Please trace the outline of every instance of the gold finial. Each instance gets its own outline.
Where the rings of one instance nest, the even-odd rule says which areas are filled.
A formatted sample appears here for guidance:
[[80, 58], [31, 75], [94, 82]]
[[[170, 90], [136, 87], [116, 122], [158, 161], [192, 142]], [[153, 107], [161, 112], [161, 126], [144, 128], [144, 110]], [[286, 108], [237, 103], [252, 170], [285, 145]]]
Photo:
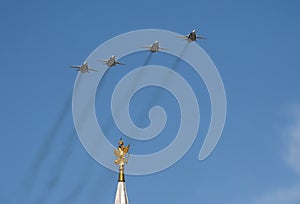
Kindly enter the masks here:
[[118, 149], [114, 149], [114, 153], [117, 157], [118, 158], [114, 161], [116, 165], [119, 165], [119, 182], [123, 182], [125, 181], [124, 172], [124, 166], [128, 161], [128, 156], [127, 154], [129, 150], [130, 145], [126, 146], [124, 146], [124, 143], [121, 137], [119, 141]]

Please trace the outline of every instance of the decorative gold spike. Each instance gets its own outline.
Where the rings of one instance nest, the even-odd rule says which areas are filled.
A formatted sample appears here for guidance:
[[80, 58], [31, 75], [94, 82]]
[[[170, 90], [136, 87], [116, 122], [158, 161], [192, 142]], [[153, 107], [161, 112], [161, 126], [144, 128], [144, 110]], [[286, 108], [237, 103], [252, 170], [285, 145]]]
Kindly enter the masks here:
[[124, 165], [127, 164], [128, 160], [128, 154], [127, 156], [130, 146], [130, 145], [127, 146], [127, 148], [121, 138], [119, 141], [118, 149], [114, 149], [114, 154], [116, 155], [117, 159], [114, 161], [116, 165], [119, 165], [119, 177], [118, 181], [121, 182], [125, 182], [124, 169]]

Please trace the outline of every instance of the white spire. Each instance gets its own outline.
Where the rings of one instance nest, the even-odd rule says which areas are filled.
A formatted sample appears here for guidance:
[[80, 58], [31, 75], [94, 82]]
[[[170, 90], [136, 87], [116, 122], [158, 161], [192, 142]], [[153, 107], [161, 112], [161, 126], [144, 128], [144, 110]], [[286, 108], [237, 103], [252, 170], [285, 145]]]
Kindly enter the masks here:
[[118, 182], [117, 190], [115, 199], [115, 203], [113, 204], [129, 204], [127, 195], [126, 190], [125, 182]]

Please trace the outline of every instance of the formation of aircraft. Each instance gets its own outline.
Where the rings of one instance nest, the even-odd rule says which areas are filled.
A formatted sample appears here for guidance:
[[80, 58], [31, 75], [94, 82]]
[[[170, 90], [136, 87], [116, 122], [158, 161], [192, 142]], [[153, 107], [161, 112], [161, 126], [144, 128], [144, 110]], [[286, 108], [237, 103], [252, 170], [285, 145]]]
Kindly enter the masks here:
[[87, 62], [84, 62], [82, 65], [78, 66], [70, 66], [70, 68], [77, 68], [77, 71], [81, 71], [79, 72], [84, 73], [91, 71], [98, 71], [92, 68], [89, 68]]
[[159, 46], [159, 41], [155, 41], [151, 46], [144, 46], [142, 47], [147, 48], [152, 52], [158, 52], [160, 50], [168, 50], [165, 48], [163, 48]]
[[[205, 37], [201, 36], [197, 36], [196, 31], [197, 30], [192, 30], [192, 32], [188, 35], [182, 36], [178, 36], [179, 38], [183, 38], [190, 42], [196, 41], [198, 39], [206, 39]], [[115, 56], [113, 55], [107, 60], [98, 60], [96, 61], [105, 62], [108, 67], [110, 68], [117, 65], [126, 65], [122, 63], [117, 61]], [[70, 68], [77, 68], [81, 73], [85, 73], [91, 71], [98, 71], [96, 70], [88, 67], [87, 61], [86, 63], [85, 61], [82, 65], [78, 66], [70, 66]], [[143, 47], [148, 49], [152, 52], [157, 52], [160, 50], [168, 50], [167, 48], [163, 48], [159, 46], [159, 41], [155, 41], [152, 45], [147, 46], [143, 46]]]
[[113, 55], [107, 60], [96, 60], [99, 61], [104, 62], [108, 65], [107, 66], [111, 68], [112, 67], [118, 65], [116, 64], [122, 65], [126, 65], [122, 63], [117, 61], [115, 56]]

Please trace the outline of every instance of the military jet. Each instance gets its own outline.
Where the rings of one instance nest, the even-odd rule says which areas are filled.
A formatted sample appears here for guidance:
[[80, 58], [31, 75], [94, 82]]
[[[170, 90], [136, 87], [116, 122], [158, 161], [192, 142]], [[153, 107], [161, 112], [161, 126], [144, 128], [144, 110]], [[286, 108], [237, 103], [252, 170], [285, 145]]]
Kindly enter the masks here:
[[117, 61], [115, 56], [113, 55], [107, 60], [96, 60], [98, 61], [105, 62], [109, 68], [110, 68], [117, 65], [117, 64], [122, 65], [126, 65], [122, 63]]
[[185, 39], [189, 42], [196, 41], [196, 39], [207, 39], [205, 37], [201, 36], [197, 36], [196, 34], [196, 30], [193, 30], [189, 35], [183, 36], [179, 36], [180, 38], [184, 38]]
[[147, 48], [152, 52], [158, 52], [160, 50], [168, 50], [165, 48], [161, 48], [159, 45], [159, 41], [155, 41], [151, 46], [143, 46], [143, 48]]
[[79, 70], [76, 70], [82, 72], [80, 73], [85, 73], [91, 71], [98, 71], [96, 70], [88, 67], [87, 61], [86, 63], [85, 61], [82, 65], [78, 66], [70, 66], [70, 68], [76, 68]]

